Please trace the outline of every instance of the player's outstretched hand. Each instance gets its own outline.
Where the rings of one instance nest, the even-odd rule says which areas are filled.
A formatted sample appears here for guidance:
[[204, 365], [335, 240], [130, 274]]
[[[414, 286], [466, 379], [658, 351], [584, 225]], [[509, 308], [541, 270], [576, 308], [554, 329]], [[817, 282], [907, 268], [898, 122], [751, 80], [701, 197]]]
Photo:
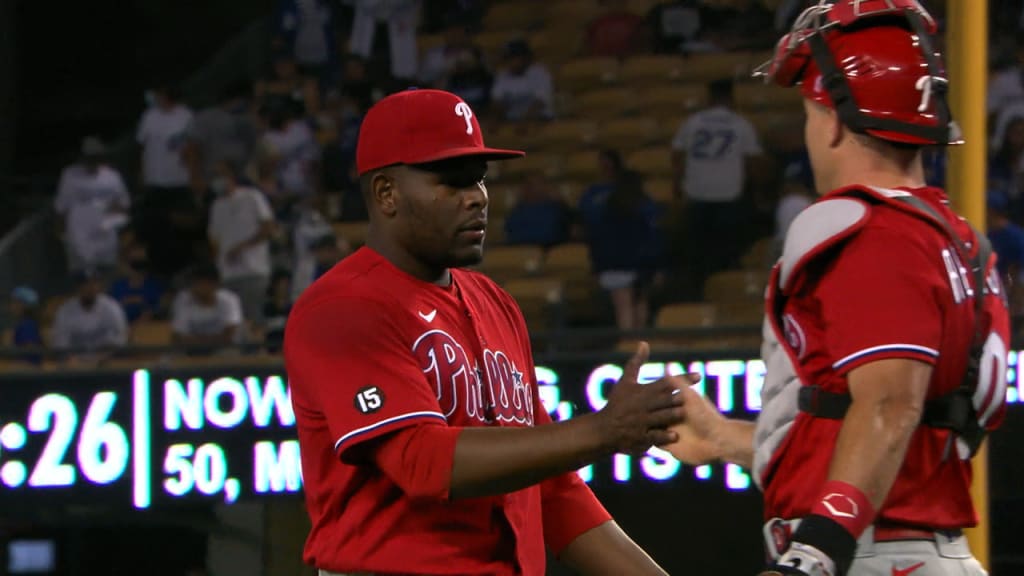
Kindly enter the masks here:
[[677, 376], [667, 376], [649, 384], [638, 384], [639, 369], [648, 359], [649, 348], [646, 342], [641, 342], [636, 352], [626, 365], [622, 376], [609, 395], [607, 404], [597, 415], [602, 419], [600, 429], [608, 445], [618, 452], [630, 454], [643, 454], [652, 446], [670, 444], [678, 439], [678, 435], [667, 428], [683, 421], [682, 400], [679, 396], [679, 391], [689, 386], [685, 379]]
[[679, 393], [678, 397], [682, 400], [683, 422], [672, 426], [671, 430], [677, 434], [677, 440], [671, 444], [662, 448], [668, 451], [678, 460], [690, 465], [703, 465], [718, 459], [720, 455], [715, 440], [718, 434], [717, 430], [725, 419], [705, 396], [688, 386]]

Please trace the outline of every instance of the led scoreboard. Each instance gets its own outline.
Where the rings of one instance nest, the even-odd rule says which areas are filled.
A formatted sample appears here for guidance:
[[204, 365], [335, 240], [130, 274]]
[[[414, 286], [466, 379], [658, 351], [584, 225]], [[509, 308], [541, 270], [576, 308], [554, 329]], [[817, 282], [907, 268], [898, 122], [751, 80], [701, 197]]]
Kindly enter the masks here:
[[[286, 377], [280, 368], [240, 368], [179, 370], [141, 369], [130, 372], [56, 373], [5, 376], [0, 382], [0, 500], [4, 509], [84, 502], [100, 502], [143, 509], [158, 508], [186, 500], [229, 503], [276, 494], [298, 494], [302, 486], [300, 458]], [[751, 491], [752, 481], [743, 469], [730, 465], [693, 467], [684, 466], [659, 449], [653, 449], [641, 459], [619, 454], [577, 472], [596, 489], [618, 486], [685, 484], [723, 492]], [[705, 379], [698, 385], [724, 412], [753, 418], [760, 407], [760, 393], [765, 371], [761, 360], [727, 358], [692, 362], [650, 362], [641, 369], [641, 379], [648, 382], [668, 373], [699, 372]], [[537, 368], [538, 394], [554, 420], [564, 420], [579, 412], [602, 409], [608, 387], [622, 375], [621, 365], [545, 362]], [[1023, 393], [1016, 352], [1010, 353], [1008, 401], [1016, 404]]]

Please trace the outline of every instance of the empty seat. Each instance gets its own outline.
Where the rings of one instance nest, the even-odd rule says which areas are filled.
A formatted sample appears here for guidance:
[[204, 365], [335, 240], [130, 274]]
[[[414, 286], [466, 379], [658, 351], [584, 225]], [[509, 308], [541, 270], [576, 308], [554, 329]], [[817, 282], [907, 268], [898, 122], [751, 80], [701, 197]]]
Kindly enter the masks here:
[[743, 268], [747, 269], [764, 270], [770, 268], [773, 264], [775, 259], [777, 247], [777, 240], [773, 237], [766, 237], [758, 240], [752, 245], [748, 249], [741, 258], [740, 263]]
[[525, 277], [536, 273], [540, 269], [544, 251], [539, 246], [495, 246], [485, 251], [484, 259], [477, 269], [497, 282], [501, 283], [516, 278]]
[[672, 154], [671, 149], [666, 146], [639, 149], [629, 154], [626, 159], [627, 166], [649, 178], [654, 177], [671, 177], [673, 173], [671, 156]]
[[754, 65], [751, 61], [751, 56], [749, 52], [722, 52], [718, 53], [704, 53], [692, 54], [684, 59], [678, 75], [675, 79], [684, 82], [709, 82], [713, 80], [724, 78], [744, 79], [750, 77]]
[[802, 100], [802, 95], [799, 89], [787, 88], [773, 84], [767, 84], [759, 82], [747, 82], [736, 85], [734, 91], [735, 100], [737, 108], [742, 111], [754, 111], [788, 109], [794, 112], [799, 112]]
[[604, 120], [630, 114], [640, 109], [641, 104], [635, 95], [635, 91], [627, 88], [604, 88], [597, 90], [591, 90], [577, 95], [572, 101], [571, 105], [573, 114], [579, 118], [594, 120]]
[[543, 22], [543, 12], [527, 2], [498, 2], [492, 4], [485, 16], [483, 22], [484, 29], [490, 31], [520, 31], [534, 29]]
[[659, 310], [655, 320], [655, 328], [698, 328], [714, 326], [716, 309], [713, 304], [704, 302], [696, 303], [678, 303], [665, 306]]
[[489, 213], [485, 241], [486, 241], [485, 258], [492, 248], [504, 244], [506, 239], [505, 226], [505, 219], [502, 217], [492, 217]]
[[647, 180], [644, 184], [644, 189], [648, 196], [654, 201], [660, 204], [670, 204], [676, 200], [673, 195], [673, 179], [670, 177], [663, 177], [661, 178], [652, 178]]
[[529, 175], [543, 175], [550, 178], [557, 177], [563, 170], [563, 157], [559, 154], [529, 154], [524, 157], [507, 162], [492, 164], [491, 169], [496, 172], [495, 177], [496, 181], [520, 180]]
[[588, 145], [593, 142], [598, 128], [594, 122], [587, 120], [560, 120], [548, 123], [541, 127], [537, 138], [534, 142], [534, 147], [553, 149], [574, 149], [584, 145]]
[[763, 299], [767, 277], [767, 272], [752, 270], [728, 270], [713, 274], [706, 280], [704, 288], [704, 299], [716, 303]]
[[700, 83], [652, 87], [641, 96], [643, 110], [645, 114], [660, 117], [668, 115], [679, 115], [697, 110], [707, 105], [708, 95], [706, 84]]
[[530, 36], [529, 43], [538, 60], [544, 62], [550, 66], [559, 66], [579, 55], [583, 34], [583, 29], [566, 30], [559, 28], [538, 31]]
[[172, 341], [172, 328], [169, 322], [161, 321], [140, 321], [131, 326], [131, 344], [136, 346], [149, 347], [158, 347], [171, 345]]
[[603, 148], [609, 148], [623, 150], [633, 149], [657, 142], [659, 134], [658, 129], [658, 121], [650, 117], [637, 117], [633, 118], [621, 118], [613, 119], [601, 124], [595, 142]]
[[547, 330], [561, 325], [563, 320], [562, 316], [563, 312], [564, 295], [563, 280], [553, 277], [528, 278], [514, 279], [504, 283], [503, 287], [517, 302], [531, 330]]
[[619, 65], [618, 61], [612, 58], [581, 58], [571, 60], [563, 64], [558, 71], [556, 82], [558, 89], [573, 92], [577, 92], [596, 87], [613, 83], [617, 81]]
[[565, 162], [563, 175], [567, 177], [591, 183], [602, 177], [601, 169], [599, 164], [598, 153], [592, 150], [585, 150], [568, 155]]
[[589, 250], [585, 243], [578, 242], [562, 244], [552, 247], [545, 256], [543, 263], [544, 270], [548, 274], [564, 271], [577, 271], [589, 274], [590, 269]]
[[544, 21], [548, 23], [557, 23], [578, 26], [582, 28], [594, 18], [602, 13], [604, 9], [600, 2], [592, 0], [557, 0], [550, 2], [546, 2], [544, 10], [535, 10], [544, 16]]
[[623, 64], [620, 71], [620, 77], [623, 82], [628, 84], [644, 82], [649, 83], [664, 83], [678, 81], [684, 74], [684, 67], [687, 60], [680, 56], [670, 55], [643, 55], [629, 58]]
[[719, 324], [726, 326], [758, 326], [763, 321], [765, 310], [763, 301], [754, 300], [750, 301], [724, 302], [716, 305], [716, 317]]

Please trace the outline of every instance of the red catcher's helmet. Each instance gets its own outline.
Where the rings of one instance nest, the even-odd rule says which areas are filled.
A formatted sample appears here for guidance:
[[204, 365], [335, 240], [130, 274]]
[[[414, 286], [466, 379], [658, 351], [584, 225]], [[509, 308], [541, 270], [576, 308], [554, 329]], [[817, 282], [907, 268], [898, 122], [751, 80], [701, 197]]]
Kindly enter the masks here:
[[804, 11], [795, 22], [791, 31], [778, 42], [773, 58], [754, 73], [785, 87], [800, 85], [804, 97], [836, 110], [841, 121], [852, 130], [897, 143], [927, 145], [947, 145], [963, 143], [961, 130], [952, 119], [946, 96], [948, 84], [939, 54], [933, 49], [932, 36], [938, 31], [935, 22], [917, 0], [820, 0], [819, 4]]

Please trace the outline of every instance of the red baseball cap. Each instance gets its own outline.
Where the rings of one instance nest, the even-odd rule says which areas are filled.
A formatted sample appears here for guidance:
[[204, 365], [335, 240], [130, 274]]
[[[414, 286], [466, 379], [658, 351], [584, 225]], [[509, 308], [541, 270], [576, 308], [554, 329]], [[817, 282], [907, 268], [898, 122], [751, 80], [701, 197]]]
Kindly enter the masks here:
[[485, 147], [481, 130], [475, 115], [467, 103], [456, 95], [445, 91], [429, 89], [412, 89], [390, 95], [376, 103], [367, 113], [361, 124], [356, 153], [357, 170], [360, 175], [386, 166], [398, 164], [417, 164], [464, 156], [481, 156], [487, 159], [508, 159], [526, 155], [522, 151], [498, 149]]

